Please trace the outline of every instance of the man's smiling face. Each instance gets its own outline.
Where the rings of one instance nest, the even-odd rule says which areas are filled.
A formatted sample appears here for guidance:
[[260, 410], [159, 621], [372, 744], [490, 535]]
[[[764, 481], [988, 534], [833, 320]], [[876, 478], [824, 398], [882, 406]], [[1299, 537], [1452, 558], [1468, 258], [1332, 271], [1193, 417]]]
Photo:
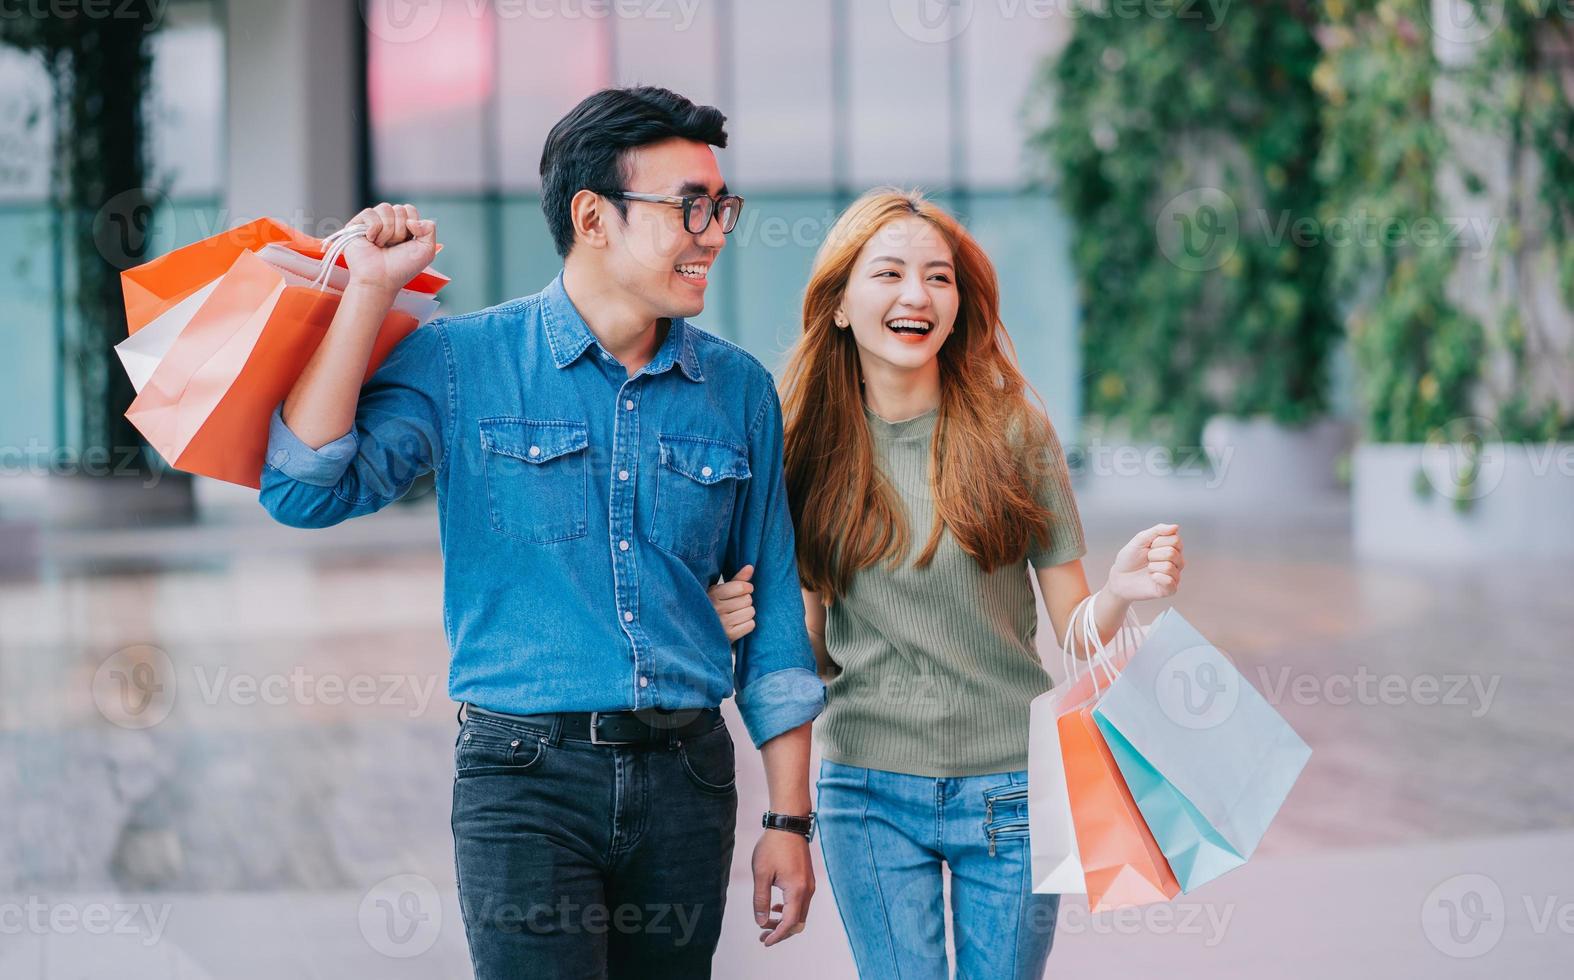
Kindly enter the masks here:
[[[686, 231], [682, 207], [665, 203], [626, 201], [627, 222], [616, 221], [615, 213], [607, 223], [608, 269], [624, 289], [642, 299], [654, 317], [694, 317], [703, 310], [710, 269], [726, 240], [716, 217], [699, 235]], [[711, 145], [691, 140], [675, 138], [633, 149], [624, 156], [625, 192], [679, 196], [702, 193], [713, 197], [728, 193]]]

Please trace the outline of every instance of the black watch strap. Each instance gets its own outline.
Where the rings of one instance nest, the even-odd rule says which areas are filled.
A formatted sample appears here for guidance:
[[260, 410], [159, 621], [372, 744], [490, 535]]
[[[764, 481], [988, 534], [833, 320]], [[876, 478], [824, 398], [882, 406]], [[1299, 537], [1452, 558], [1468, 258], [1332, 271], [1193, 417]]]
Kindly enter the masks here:
[[762, 819], [762, 827], [769, 829], [777, 829], [799, 834], [812, 842], [814, 835], [816, 823], [816, 811], [811, 811], [808, 816], [797, 816], [777, 813], [772, 811], [766, 811]]

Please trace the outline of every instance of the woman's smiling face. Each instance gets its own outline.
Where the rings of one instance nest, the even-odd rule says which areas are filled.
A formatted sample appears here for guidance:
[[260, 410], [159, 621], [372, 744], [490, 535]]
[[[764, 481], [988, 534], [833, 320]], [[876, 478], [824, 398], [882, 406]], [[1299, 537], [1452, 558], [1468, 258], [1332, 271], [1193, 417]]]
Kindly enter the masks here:
[[954, 326], [959, 304], [952, 250], [938, 228], [919, 216], [909, 216], [892, 220], [880, 228], [864, 246], [848, 278], [841, 308], [848, 319], [862, 358], [873, 357], [899, 369], [916, 369], [933, 360]]

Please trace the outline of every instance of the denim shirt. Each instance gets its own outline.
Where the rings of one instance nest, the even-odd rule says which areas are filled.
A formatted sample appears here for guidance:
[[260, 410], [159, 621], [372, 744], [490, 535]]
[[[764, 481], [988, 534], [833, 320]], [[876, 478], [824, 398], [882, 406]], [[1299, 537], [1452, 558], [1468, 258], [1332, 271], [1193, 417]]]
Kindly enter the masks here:
[[[449, 697], [506, 713], [716, 707], [736, 689], [739, 709], [755, 746], [815, 718], [826, 702], [806, 633], [783, 470], [781, 407], [769, 370], [746, 351], [674, 317], [652, 361], [633, 376], [599, 344], [568, 297], [561, 272], [544, 291], [487, 310], [435, 320], [405, 338], [362, 388], [351, 432], [313, 451], [274, 412], [259, 499], [276, 521], [296, 527], [323, 527], [378, 510], [405, 493], [417, 475], [434, 470], [444, 567], [444, 626], [451, 651]], [[731, 645], [705, 590], [719, 577], [753, 563], [755, 630]]]

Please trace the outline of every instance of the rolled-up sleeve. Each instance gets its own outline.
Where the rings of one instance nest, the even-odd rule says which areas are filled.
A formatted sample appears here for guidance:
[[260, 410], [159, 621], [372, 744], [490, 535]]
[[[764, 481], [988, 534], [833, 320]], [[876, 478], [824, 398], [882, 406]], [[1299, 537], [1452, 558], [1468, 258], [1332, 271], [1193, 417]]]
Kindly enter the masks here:
[[738, 708], [755, 747], [816, 718], [825, 706], [825, 686], [817, 675], [806, 628], [796, 562], [794, 533], [787, 499], [782, 454], [782, 419], [779, 398], [770, 382], [752, 421], [749, 448], [751, 476], [744, 491], [725, 560], [731, 570], [753, 564], [755, 629], [737, 641], [734, 672]]
[[360, 391], [353, 428], [343, 436], [315, 449], [303, 442], [284, 422], [281, 404], [273, 411], [261, 480], [259, 501], [275, 520], [294, 527], [326, 527], [356, 516], [375, 512], [403, 495], [418, 476], [443, 466], [453, 422], [453, 362], [441, 320], [419, 328], [399, 343]]

